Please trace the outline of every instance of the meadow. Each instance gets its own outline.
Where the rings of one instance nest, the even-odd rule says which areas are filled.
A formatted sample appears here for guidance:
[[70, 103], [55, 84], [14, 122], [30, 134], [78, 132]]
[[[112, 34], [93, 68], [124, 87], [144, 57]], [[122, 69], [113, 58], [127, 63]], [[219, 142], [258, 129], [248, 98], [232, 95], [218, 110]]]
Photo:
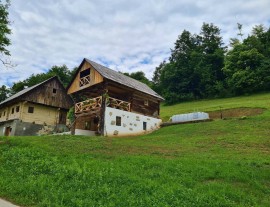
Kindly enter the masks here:
[[138, 207], [153, 206], [244, 206], [270, 206], [270, 93], [257, 95], [223, 99], [196, 101], [161, 107], [161, 113], [163, 120], [168, 120], [171, 115], [196, 111], [212, 111], [243, 107], [261, 108], [265, 109], [263, 113], [255, 116], [239, 117], [233, 117], [206, 122], [180, 125], [168, 126], [145, 136], [116, 138], [75, 136], [66, 135], [61, 136], [18, 137], [0, 138], [0, 197], [5, 198], [22, 206], [66, 206], [70, 207], [111, 206], [123, 207], [134, 206]]

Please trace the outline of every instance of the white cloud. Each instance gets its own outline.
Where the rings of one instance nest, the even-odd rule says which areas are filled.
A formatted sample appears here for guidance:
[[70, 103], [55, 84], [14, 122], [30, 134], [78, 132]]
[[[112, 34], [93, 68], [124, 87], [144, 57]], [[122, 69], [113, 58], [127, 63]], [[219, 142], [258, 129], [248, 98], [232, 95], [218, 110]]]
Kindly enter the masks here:
[[220, 1], [212, 0], [199, 1], [191, 0], [150, 0], [146, 1], [134, 0], [129, 1], [121, 0], [110, 1], [106, 0], [95, 1], [79, 0], [59, 0], [37, 1], [31, 0], [27, 1], [13, 0], [10, 10], [11, 27], [13, 33], [11, 37], [12, 44], [9, 48], [11, 52], [13, 62], [19, 65], [15, 69], [5, 70], [1, 65], [0, 74], [0, 85], [7, 84], [27, 78], [33, 73], [38, 73], [48, 70], [51, 66], [65, 64], [70, 68], [78, 66], [84, 57], [106, 65], [113, 69], [124, 72], [134, 72], [140, 70], [144, 71], [150, 79], [154, 70], [163, 60], [168, 58], [178, 35], [185, 29], [198, 34], [203, 22], [213, 23], [221, 29], [224, 38], [224, 42], [228, 42], [229, 38], [236, 36], [237, 32], [236, 22], [243, 24], [243, 32], [246, 36], [255, 24], [263, 24], [268, 27], [270, 23], [270, 0], [259, 0], [255, 1], [249, 0]]

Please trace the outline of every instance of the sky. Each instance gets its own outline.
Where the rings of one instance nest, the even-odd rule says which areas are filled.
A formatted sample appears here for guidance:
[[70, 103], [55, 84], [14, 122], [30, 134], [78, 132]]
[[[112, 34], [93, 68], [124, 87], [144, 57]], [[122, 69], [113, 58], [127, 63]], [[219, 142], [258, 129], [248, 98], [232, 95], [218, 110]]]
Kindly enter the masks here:
[[48, 0], [44, 1], [30, 0], [11, 0], [9, 11], [10, 27], [12, 31], [10, 37], [12, 45], [8, 47], [11, 53], [10, 59], [15, 67], [9, 69], [0, 64], [0, 85], [12, 86], [13, 83], [27, 78], [31, 75], [48, 71], [54, 65], [60, 66], [64, 64], [71, 69], [79, 65], [84, 57], [117, 71], [124, 72], [130, 72], [143, 71], [150, 80], [152, 78], [154, 70], [163, 60], [167, 60], [177, 38], [184, 29], [198, 34], [203, 23], [212, 23], [220, 28], [225, 45], [229, 43], [229, 39], [237, 36], [237, 23], [241, 23], [243, 27], [243, 34], [247, 36], [255, 25], [262, 24], [269, 29], [270, 22], [270, 0], [235, 0], [231, 1], [209, 0], [113, 0]]

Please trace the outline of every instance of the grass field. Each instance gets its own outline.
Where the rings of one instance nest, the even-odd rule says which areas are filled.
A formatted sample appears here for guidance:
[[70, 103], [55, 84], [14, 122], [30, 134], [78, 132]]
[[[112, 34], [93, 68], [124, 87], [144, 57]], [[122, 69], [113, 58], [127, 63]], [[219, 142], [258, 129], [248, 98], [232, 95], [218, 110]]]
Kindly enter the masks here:
[[201, 123], [178, 125], [163, 128], [149, 135], [134, 137], [119, 138], [71, 136], [55, 136], [0, 138], [0, 197], [7, 199], [24, 206], [68, 206], [72, 207], [81, 206], [115, 206], [119, 207], [136, 206], [203, 206], [270, 206], [270, 95], [265, 94], [246, 97], [200, 101], [162, 107], [161, 112], [164, 120], [173, 114], [194, 111], [210, 111], [229, 108], [246, 107], [257, 107], [266, 109], [263, 114], [243, 119], [237, 118]]

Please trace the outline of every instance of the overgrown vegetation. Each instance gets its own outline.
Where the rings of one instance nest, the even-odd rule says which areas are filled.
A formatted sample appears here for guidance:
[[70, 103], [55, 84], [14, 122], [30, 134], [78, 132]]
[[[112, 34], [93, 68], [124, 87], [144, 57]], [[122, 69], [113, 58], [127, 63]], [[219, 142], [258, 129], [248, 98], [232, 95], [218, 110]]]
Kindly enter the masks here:
[[163, 62], [155, 69], [153, 80], [155, 90], [165, 97], [167, 103], [171, 104], [183, 101], [214, 97], [229, 97], [237, 95], [250, 94], [269, 90], [270, 70], [270, 54], [269, 50], [270, 46], [270, 28], [266, 29], [263, 25], [258, 25], [254, 27], [252, 33], [242, 40], [243, 35], [242, 32], [242, 25], [238, 24], [239, 33], [238, 34], [241, 38], [232, 38], [229, 49], [224, 45], [220, 31], [221, 31], [216, 25], [204, 23], [199, 34], [192, 34], [186, 30], [181, 33], [175, 43], [175, 47], [171, 51], [171, 55], [168, 62]]
[[260, 115], [243, 119], [218, 120], [211, 122], [182, 125], [167, 127], [148, 135], [137, 137], [118, 138], [71, 136], [53, 136], [0, 138], [0, 196], [25, 206], [68, 206], [72, 207], [81, 206], [268, 206], [270, 202], [270, 151], [269, 126], [270, 116], [269, 93], [253, 96], [214, 100], [198, 101], [161, 108], [161, 114], [167, 117], [177, 112], [191, 112], [195, 107], [201, 110], [217, 110], [220, 106], [224, 108], [253, 107], [266, 108], [265, 112]]

